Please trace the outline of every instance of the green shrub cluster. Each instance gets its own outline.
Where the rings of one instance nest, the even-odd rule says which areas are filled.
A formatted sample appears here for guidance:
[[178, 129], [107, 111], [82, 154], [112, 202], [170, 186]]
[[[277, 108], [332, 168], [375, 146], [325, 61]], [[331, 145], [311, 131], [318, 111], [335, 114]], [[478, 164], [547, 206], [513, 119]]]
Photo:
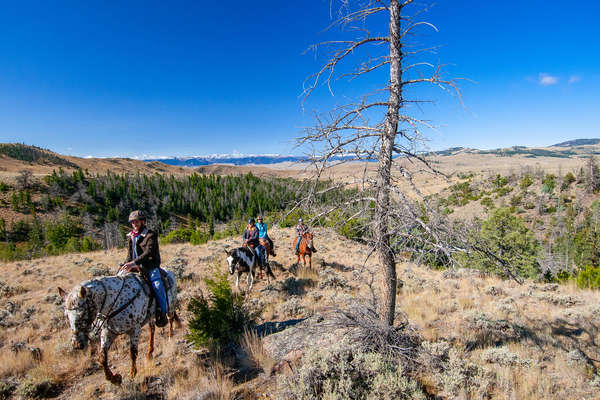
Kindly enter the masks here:
[[577, 275], [576, 279], [576, 283], [579, 288], [594, 289], [600, 289], [600, 266], [596, 267], [589, 265], [582, 268]]
[[216, 266], [212, 276], [204, 279], [208, 292], [207, 296], [202, 293], [191, 298], [188, 305], [188, 311], [192, 314], [188, 325], [189, 331], [185, 337], [197, 347], [217, 348], [228, 344], [239, 338], [242, 333], [254, 323], [254, 318], [244, 306], [242, 295], [234, 294], [227, 279], [227, 273], [219, 273]]
[[508, 208], [498, 208], [493, 211], [489, 218], [482, 223], [480, 229], [471, 231], [469, 239], [473, 251], [459, 253], [457, 257], [463, 265], [479, 269], [506, 277], [508, 272], [523, 278], [538, 278], [540, 273], [540, 266], [538, 262], [538, 256], [542, 248], [534, 235], [526, 226], [522, 219], [512, 214]]
[[549, 194], [553, 193], [554, 190], [556, 185], [556, 176], [552, 174], [547, 174], [542, 181], [542, 192], [545, 193]]

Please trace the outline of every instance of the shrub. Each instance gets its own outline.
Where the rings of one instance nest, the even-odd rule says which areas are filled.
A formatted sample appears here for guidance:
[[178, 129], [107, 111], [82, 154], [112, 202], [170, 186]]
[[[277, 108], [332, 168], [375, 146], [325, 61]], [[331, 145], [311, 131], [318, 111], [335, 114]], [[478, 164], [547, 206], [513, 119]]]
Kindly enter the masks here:
[[596, 267], [589, 265], [582, 268], [578, 274], [576, 280], [577, 285], [579, 288], [598, 289], [600, 288], [600, 266]]
[[365, 224], [357, 219], [352, 219], [342, 225], [338, 230], [340, 234], [348, 239], [356, 240], [362, 238], [365, 228], [364, 226]]
[[553, 192], [556, 185], [556, 176], [552, 174], [547, 174], [542, 181], [542, 191], [543, 193], [547, 193], [549, 194]]
[[284, 228], [291, 227], [295, 226], [298, 222], [298, 219], [301, 218], [307, 220], [308, 216], [304, 211], [300, 209], [296, 209], [296, 210], [288, 214], [280, 223], [280, 227]]
[[163, 242], [167, 244], [170, 243], [184, 243], [189, 242], [194, 232], [195, 231], [189, 228], [181, 227], [172, 231], [163, 238]]
[[481, 199], [481, 204], [489, 209], [494, 208], [494, 203], [492, 199], [489, 197], [487, 196]]
[[94, 251], [100, 249], [101, 247], [100, 243], [97, 242], [88, 236], [85, 236], [82, 241], [81, 250], [84, 252]]
[[563, 191], [569, 188], [570, 185], [576, 181], [576, 178], [573, 173], [569, 172], [563, 177], [563, 178], [561, 186], [561, 191]]
[[18, 392], [22, 397], [29, 398], [39, 399], [40, 398], [50, 398], [57, 397], [62, 390], [60, 384], [50, 380], [44, 379], [39, 381], [26, 381], [19, 387]]
[[525, 175], [522, 179], [519, 186], [520, 186], [521, 190], [525, 191], [525, 190], [533, 184], [533, 180], [530, 175]]
[[473, 247], [473, 251], [462, 253], [457, 256], [463, 265], [467, 265], [506, 277], [509, 268], [512, 274], [526, 278], [537, 278], [540, 272], [540, 268], [537, 258], [541, 247], [534, 234], [528, 229], [523, 220], [511, 214], [508, 208], [495, 209], [489, 219], [483, 222], [480, 230], [471, 231], [469, 239]]
[[9, 382], [0, 382], [0, 400], [5, 400], [9, 399], [14, 391], [15, 391], [16, 387], [13, 383]]
[[187, 310], [192, 314], [189, 324], [189, 332], [185, 337], [196, 346], [215, 347], [223, 346], [236, 340], [247, 328], [253, 324], [253, 316], [244, 308], [243, 297], [233, 293], [227, 278], [227, 273], [216, 272], [216, 268], [212, 276], [204, 279], [209, 293], [206, 297], [202, 292], [197, 296], [191, 298]]
[[279, 379], [280, 398], [303, 400], [314, 399], [367, 399], [371, 400], [396, 399], [423, 399], [427, 398], [417, 383], [405, 374], [401, 366], [393, 360], [386, 359], [380, 354], [360, 351], [357, 347], [351, 347], [345, 340], [331, 348], [325, 349], [313, 349], [304, 356], [302, 366], [295, 370], [295, 374], [290, 377], [282, 374]]

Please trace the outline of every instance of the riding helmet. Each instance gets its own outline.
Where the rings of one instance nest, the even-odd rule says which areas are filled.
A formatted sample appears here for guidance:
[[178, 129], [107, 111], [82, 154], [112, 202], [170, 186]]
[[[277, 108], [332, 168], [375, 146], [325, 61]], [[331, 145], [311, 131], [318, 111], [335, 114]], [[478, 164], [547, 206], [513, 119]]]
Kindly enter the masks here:
[[128, 220], [130, 223], [135, 220], [146, 220], [146, 216], [144, 212], [141, 210], [137, 210], [132, 212], [131, 212]]

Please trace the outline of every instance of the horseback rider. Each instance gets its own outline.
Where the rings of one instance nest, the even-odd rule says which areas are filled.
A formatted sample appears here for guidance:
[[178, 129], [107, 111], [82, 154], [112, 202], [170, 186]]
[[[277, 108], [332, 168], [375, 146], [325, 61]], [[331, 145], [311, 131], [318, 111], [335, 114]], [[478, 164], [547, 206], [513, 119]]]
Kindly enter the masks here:
[[263, 265], [262, 255], [260, 249], [264, 246], [260, 246], [259, 239], [259, 234], [258, 229], [255, 223], [255, 218], [250, 218], [243, 234], [243, 245], [248, 246], [259, 259], [259, 264]]
[[163, 284], [159, 267], [161, 262], [158, 239], [158, 235], [146, 226], [146, 217], [142, 210], [137, 210], [130, 213], [129, 218], [129, 222], [132, 226], [132, 230], [127, 236], [127, 257], [121, 268], [122, 272], [140, 272], [143, 278], [149, 282], [154, 292], [159, 306], [156, 311], [156, 325], [161, 328], [167, 324], [167, 302], [164, 284]]
[[[296, 243], [296, 253], [299, 254], [300, 252], [300, 244], [302, 239], [305, 234], [310, 232], [310, 231], [307, 225], [303, 223], [303, 218], [299, 218], [298, 223], [296, 227], [296, 229], [298, 237]], [[317, 252], [317, 250], [312, 245], [311, 250], [313, 252]]]
[[274, 252], [274, 246], [273, 242], [269, 236], [268, 235], [267, 228], [267, 224], [263, 222], [263, 217], [258, 215], [257, 220], [258, 222], [255, 224], [258, 230], [259, 239], [263, 239], [267, 241], [269, 244], [271, 250], [271, 254], [272, 256], [276, 256]]

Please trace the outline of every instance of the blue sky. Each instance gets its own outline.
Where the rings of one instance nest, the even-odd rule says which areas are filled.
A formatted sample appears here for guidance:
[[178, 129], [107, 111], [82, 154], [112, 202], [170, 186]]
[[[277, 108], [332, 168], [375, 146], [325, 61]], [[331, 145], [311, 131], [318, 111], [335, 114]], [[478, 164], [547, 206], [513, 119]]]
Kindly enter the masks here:
[[[321, 32], [330, 20], [329, 0], [304, 0], [248, 2], [149, 1], [101, 2], [61, 1], [51, 2], [22, 0], [18, 2], [0, 1], [0, 142], [25, 142], [66, 154], [85, 156], [182, 156], [221, 153], [292, 153], [294, 138], [313, 122], [312, 110], [326, 112], [331, 105], [381, 84], [381, 75], [334, 86], [334, 98], [322, 87], [310, 98], [303, 112], [299, 96], [303, 80], [318, 68], [322, 59], [303, 52], [310, 44], [336, 36], [336, 32]], [[424, 45], [435, 44], [443, 46], [433, 57], [451, 65], [446, 68], [451, 76], [468, 78], [474, 82], [461, 82], [464, 107], [452, 96], [428, 89], [416, 90], [414, 96], [435, 100], [434, 104], [424, 107], [421, 116], [435, 123], [439, 129], [428, 133], [432, 150], [456, 146], [491, 148], [518, 145], [545, 145], [569, 139], [600, 136], [600, 51], [599, 3], [592, 1], [566, 2], [530, 0], [523, 2], [453, 1], [441, 0], [424, 17], [439, 28], [439, 33], [427, 32], [417, 40]]]

